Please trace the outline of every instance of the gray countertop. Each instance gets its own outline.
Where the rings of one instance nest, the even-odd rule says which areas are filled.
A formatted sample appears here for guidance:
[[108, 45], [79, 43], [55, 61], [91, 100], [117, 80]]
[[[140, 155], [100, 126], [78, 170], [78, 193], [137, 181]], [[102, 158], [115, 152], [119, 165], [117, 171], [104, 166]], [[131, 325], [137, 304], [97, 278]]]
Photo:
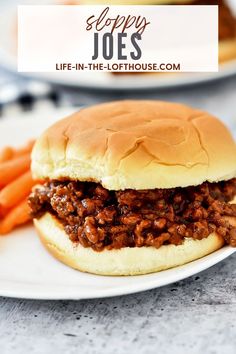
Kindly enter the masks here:
[[[82, 301], [35, 301], [0, 298], [0, 354], [23, 353], [94, 353], [171, 353], [220, 353], [236, 353], [236, 254], [221, 263], [198, 275], [172, 285], [138, 294], [114, 298]], [[76, 104], [90, 104], [111, 99], [136, 98], [160, 99], [183, 102], [207, 110], [223, 119], [231, 129], [236, 130], [236, 77], [200, 86], [180, 88], [173, 90], [151, 91], [131, 93], [119, 92], [115, 94], [104, 92], [94, 92], [61, 88], [57, 88], [68, 103]]]

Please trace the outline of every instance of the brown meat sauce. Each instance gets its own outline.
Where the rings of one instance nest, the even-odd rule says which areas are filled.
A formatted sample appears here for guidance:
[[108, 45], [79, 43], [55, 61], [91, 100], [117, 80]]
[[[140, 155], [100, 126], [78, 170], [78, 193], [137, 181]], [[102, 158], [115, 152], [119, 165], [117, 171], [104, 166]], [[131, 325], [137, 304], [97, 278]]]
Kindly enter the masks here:
[[180, 245], [186, 237], [200, 240], [209, 236], [213, 231], [224, 237], [226, 243], [236, 247], [236, 228], [231, 225], [226, 217], [236, 217], [236, 204], [227, 204], [233, 200], [236, 194], [236, 178], [226, 182], [214, 183], [205, 183], [196, 187], [146, 190], [138, 191], [130, 189], [122, 191], [110, 191], [104, 188], [100, 184], [89, 182], [54, 181], [48, 182], [34, 191], [29, 198], [29, 204], [34, 218], [38, 218], [48, 211], [56, 216], [64, 226], [66, 232], [72, 241], [78, 242], [85, 247], [90, 247], [97, 251], [105, 249], [119, 249], [123, 247], [132, 247], [153, 246], [157, 248], [169, 244]]

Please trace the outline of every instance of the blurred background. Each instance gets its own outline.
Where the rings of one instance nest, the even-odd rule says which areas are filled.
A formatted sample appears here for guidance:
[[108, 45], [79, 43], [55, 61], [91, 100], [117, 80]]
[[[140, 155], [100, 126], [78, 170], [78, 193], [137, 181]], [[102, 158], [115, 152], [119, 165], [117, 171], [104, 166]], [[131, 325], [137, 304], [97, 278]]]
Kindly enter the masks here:
[[66, 108], [73, 109], [106, 101], [124, 99], [155, 99], [182, 102], [208, 111], [222, 119], [235, 133], [236, 129], [236, 6], [236, 0], [207, 0], [159, 0], [104, 1], [110, 4], [138, 4], [159, 3], [172, 4], [179, 2], [196, 5], [219, 4], [219, 53], [220, 69], [218, 73], [187, 73], [169, 74], [165, 73], [159, 74], [127, 74], [123, 75], [108, 73], [81, 73], [70, 75], [62, 73], [19, 74], [16, 69], [17, 59], [17, 4], [24, 4], [67, 4], [71, 5], [80, 4], [102, 3], [102, 1], [75, 1], [65, 0], [45, 1], [33, 0], [29, 1], [5, 0], [0, 0], [0, 119], [20, 118], [25, 115], [30, 118], [39, 117], [39, 113], [59, 111]]

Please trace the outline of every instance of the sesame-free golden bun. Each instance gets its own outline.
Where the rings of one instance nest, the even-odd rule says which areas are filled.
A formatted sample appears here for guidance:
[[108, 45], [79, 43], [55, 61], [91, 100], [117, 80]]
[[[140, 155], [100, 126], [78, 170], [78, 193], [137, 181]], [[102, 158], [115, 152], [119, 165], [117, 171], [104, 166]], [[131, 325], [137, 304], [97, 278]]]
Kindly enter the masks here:
[[62, 179], [85, 181], [94, 181], [100, 183], [109, 190], [169, 188], [193, 186], [198, 185], [206, 181], [213, 182], [228, 180], [236, 176], [236, 144], [230, 132], [222, 122], [210, 114], [181, 104], [158, 101], [139, 101], [131, 100], [106, 103], [83, 109], [58, 122], [44, 132], [36, 142], [32, 155], [32, 171], [35, 178]]
[[219, 249], [224, 245], [224, 241], [222, 237], [214, 233], [201, 240], [194, 240], [190, 238], [186, 239], [182, 245], [164, 245], [157, 249], [153, 247], [137, 247], [131, 248], [127, 247], [116, 250], [104, 250], [98, 253], [91, 248], [85, 248], [78, 243], [72, 242], [57, 219], [49, 213], [45, 213], [39, 220], [35, 219], [34, 223], [40, 237], [41, 241], [46, 248], [54, 257], [72, 268], [85, 272], [102, 275], [137, 275], [150, 273], [160, 271], [182, 265], [205, 256]]

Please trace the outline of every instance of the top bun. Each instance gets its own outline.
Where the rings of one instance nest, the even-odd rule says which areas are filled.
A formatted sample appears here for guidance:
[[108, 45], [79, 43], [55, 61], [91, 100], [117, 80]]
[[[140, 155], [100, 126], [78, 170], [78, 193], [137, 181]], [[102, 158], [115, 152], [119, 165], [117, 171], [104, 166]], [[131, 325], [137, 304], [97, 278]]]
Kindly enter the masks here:
[[184, 187], [201, 184], [205, 181], [214, 182], [230, 179], [236, 177], [236, 145], [231, 134], [221, 121], [207, 113], [181, 104], [156, 101], [118, 101], [102, 104], [84, 109], [58, 122], [48, 129], [36, 142], [32, 155], [32, 171], [35, 178], [64, 179], [99, 182], [106, 188], [110, 190], [167, 188]]

